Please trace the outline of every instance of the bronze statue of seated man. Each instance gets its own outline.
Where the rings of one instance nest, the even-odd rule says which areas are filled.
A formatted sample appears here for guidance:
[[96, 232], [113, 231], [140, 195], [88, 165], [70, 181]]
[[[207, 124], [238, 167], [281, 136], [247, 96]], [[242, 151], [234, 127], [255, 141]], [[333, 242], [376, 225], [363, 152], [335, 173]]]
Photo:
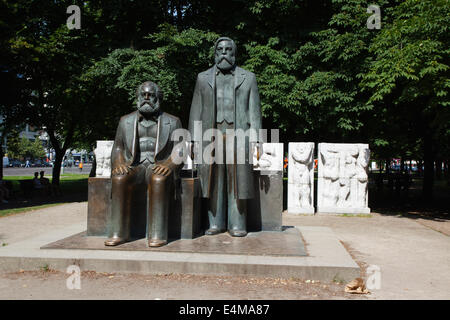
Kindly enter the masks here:
[[134, 194], [138, 186], [144, 185], [147, 189], [147, 239], [149, 247], [158, 247], [166, 244], [168, 239], [168, 222], [169, 206], [174, 196], [173, 186], [177, 170], [182, 166], [174, 162], [171, 156], [175, 143], [171, 140], [172, 131], [182, 127], [180, 120], [176, 117], [161, 111], [160, 106], [162, 102], [162, 91], [155, 83], [148, 81], [141, 84], [137, 90], [137, 110], [122, 117], [119, 123], [111, 155], [112, 183], [112, 214], [109, 232], [109, 238], [105, 242], [105, 246], [115, 246], [130, 240], [130, 222], [133, 214], [135, 198]]

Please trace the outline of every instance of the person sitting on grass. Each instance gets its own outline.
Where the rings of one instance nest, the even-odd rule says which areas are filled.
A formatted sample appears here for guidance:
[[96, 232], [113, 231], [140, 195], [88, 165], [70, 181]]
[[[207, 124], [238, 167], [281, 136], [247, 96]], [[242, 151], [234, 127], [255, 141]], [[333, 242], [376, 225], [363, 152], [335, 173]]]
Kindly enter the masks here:
[[46, 191], [47, 194], [50, 195], [56, 195], [56, 193], [53, 187], [48, 178], [44, 177], [45, 172], [44, 171], [40, 171], [40, 176], [39, 180], [41, 184]]
[[50, 185], [50, 180], [48, 178], [44, 177], [45, 172], [44, 171], [40, 171], [40, 176], [39, 181], [40, 179], [41, 184], [45, 186], [46, 185]]
[[7, 203], [9, 202], [5, 199], [9, 199], [10, 195], [10, 192], [6, 185], [6, 183], [3, 179], [3, 175], [0, 175], [0, 202], [3, 203]]
[[33, 183], [33, 187], [34, 189], [39, 191], [43, 194], [48, 194], [46, 186], [42, 184], [41, 180], [39, 178], [39, 172], [35, 172], [34, 175]]
[[48, 194], [57, 196], [56, 195], [60, 194], [60, 191], [58, 187], [50, 183], [50, 181], [48, 178], [44, 177], [45, 172], [44, 171], [40, 171], [40, 177], [39, 179], [41, 183], [46, 189]]

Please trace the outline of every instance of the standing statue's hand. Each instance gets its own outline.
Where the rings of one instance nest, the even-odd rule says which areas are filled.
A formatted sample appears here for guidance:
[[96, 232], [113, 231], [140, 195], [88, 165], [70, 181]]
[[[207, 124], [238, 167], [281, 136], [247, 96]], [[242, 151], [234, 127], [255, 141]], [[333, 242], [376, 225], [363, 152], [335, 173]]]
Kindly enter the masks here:
[[165, 176], [169, 176], [171, 174], [172, 170], [167, 166], [159, 164], [160, 165], [155, 165], [154, 169], [153, 167], [153, 172], [158, 175]]
[[112, 175], [124, 175], [130, 173], [132, 169], [132, 167], [124, 165], [119, 165], [119, 166], [113, 169], [112, 171]]

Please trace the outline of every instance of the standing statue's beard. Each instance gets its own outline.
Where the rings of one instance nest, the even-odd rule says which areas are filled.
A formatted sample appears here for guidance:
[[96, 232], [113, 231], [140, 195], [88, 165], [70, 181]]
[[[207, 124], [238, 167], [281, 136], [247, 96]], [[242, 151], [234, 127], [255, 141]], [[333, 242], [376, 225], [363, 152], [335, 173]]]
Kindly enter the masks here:
[[159, 111], [159, 105], [158, 103], [154, 105], [153, 105], [146, 101], [141, 102], [141, 106], [139, 106], [139, 101], [138, 104], [138, 109], [140, 113], [146, 117], [154, 115], [155, 113]]
[[230, 70], [234, 65], [235, 61], [234, 57], [229, 58], [224, 56], [222, 57], [217, 57], [216, 55], [215, 61], [218, 68], [225, 71]]

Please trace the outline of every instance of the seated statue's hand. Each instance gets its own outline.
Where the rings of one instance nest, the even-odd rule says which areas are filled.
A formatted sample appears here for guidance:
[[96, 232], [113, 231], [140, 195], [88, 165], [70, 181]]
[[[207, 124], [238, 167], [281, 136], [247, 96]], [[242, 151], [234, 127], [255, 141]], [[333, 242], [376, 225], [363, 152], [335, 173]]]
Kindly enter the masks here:
[[160, 175], [163, 176], [169, 176], [171, 174], [172, 170], [172, 169], [165, 165], [159, 164], [157, 164], [153, 169], [154, 174]]
[[133, 169], [129, 166], [123, 165], [119, 165], [119, 166], [113, 169], [112, 171], [112, 175], [124, 175], [129, 173]]

